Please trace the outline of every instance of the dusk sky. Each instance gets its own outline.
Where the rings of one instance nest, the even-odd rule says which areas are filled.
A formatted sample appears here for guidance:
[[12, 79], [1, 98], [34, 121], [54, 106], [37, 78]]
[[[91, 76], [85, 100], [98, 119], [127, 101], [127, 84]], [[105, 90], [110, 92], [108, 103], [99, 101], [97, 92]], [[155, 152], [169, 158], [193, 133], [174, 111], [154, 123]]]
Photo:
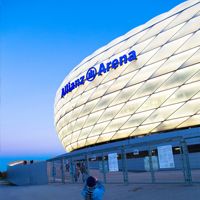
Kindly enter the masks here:
[[0, 30], [1, 36], [0, 40], [1, 92], [1, 105], [0, 109], [1, 113], [0, 136], [0, 170], [5, 169], [5, 163], [11, 160], [26, 159], [46, 159], [61, 154], [65, 152], [57, 136], [54, 126], [54, 116], [53, 111], [55, 93], [60, 84], [68, 73], [87, 56], [99, 48], [134, 28], [146, 22], [152, 18], [169, 10], [184, 0], [165, 1], [157, 0], [139, 0], [141, 1], [127, 0], [120, 1], [114, 0], [103, 0], [99, 1], [91, 0], [0, 0], [1, 13]]

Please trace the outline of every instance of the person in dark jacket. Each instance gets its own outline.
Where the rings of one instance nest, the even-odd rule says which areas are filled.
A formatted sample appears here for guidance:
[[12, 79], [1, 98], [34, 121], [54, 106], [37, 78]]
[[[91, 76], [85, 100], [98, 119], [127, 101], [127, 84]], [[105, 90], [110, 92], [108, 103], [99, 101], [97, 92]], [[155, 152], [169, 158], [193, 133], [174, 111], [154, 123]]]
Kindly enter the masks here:
[[105, 190], [104, 185], [103, 187], [102, 183], [92, 176], [89, 176], [86, 181], [86, 183], [81, 193], [82, 195], [85, 200], [102, 200], [103, 198], [103, 197]]

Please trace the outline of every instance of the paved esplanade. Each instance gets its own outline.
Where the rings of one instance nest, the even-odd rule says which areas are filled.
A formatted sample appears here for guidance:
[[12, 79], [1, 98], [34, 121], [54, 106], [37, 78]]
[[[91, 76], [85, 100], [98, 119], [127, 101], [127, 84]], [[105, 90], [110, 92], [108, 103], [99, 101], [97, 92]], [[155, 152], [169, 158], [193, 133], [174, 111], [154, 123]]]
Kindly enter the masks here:
[[[187, 186], [181, 185], [128, 185], [128, 186], [116, 184], [105, 185], [106, 189], [106, 194], [105, 192], [104, 200], [160, 200], [188, 200], [192, 199], [194, 200], [199, 199], [200, 195], [200, 185]], [[0, 199], [3, 200], [63, 200], [81, 200], [80, 192], [82, 188], [82, 185], [64, 184], [66, 185], [56, 184], [50, 184], [52, 185], [32, 186], [0, 186]]]

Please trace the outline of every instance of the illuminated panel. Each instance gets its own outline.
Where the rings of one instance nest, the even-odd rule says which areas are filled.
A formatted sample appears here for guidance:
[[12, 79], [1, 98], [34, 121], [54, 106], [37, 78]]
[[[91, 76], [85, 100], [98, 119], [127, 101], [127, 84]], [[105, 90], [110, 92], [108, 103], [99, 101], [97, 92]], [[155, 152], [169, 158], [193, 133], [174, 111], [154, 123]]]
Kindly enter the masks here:
[[[87, 146], [119, 139], [131, 137], [176, 129], [197, 126], [200, 124], [200, 29], [200, 1], [196, 0], [191, 0], [181, 4], [168, 12], [154, 18], [145, 24], [130, 31], [126, 34], [114, 40], [107, 45], [99, 49], [85, 59], [71, 71], [62, 83], [56, 94], [54, 109], [54, 123], [60, 140], [67, 151], [70, 151]], [[94, 76], [88, 81], [86, 78], [89, 69], [93, 67], [97, 68], [103, 63], [106, 67], [107, 72]], [[84, 75], [86, 80], [79, 85], [74, 85], [74, 89], [61, 97], [62, 89], [69, 83], [75, 82]], [[127, 55], [134, 50], [138, 58], [130, 61], [120, 61], [120, 57]], [[111, 62], [122, 62], [114, 67], [110, 67]]]

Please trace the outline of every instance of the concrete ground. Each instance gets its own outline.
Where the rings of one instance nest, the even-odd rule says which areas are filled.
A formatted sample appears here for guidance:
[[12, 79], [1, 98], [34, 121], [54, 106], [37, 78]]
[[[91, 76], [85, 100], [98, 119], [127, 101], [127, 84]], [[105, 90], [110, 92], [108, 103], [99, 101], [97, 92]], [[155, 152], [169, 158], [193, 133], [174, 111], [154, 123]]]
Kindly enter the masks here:
[[[133, 185], [131, 184], [126, 186], [119, 184], [105, 184], [106, 191], [104, 196], [104, 200], [147, 200], [182, 200], [199, 199], [200, 195], [200, 184], [198, 185], [187, 186], [183, 185], [172, 185], [167, 184], [159, 185]], [[0, 185], [0, 199], [3, 200], [81, 200], [82, 198], [80, 194], [81, 188], [82, 190], [82, 185], [68, 184], [62, 185], [64, 184], [49, 184], [51, 185], [33, 186], [10, 186]]]

